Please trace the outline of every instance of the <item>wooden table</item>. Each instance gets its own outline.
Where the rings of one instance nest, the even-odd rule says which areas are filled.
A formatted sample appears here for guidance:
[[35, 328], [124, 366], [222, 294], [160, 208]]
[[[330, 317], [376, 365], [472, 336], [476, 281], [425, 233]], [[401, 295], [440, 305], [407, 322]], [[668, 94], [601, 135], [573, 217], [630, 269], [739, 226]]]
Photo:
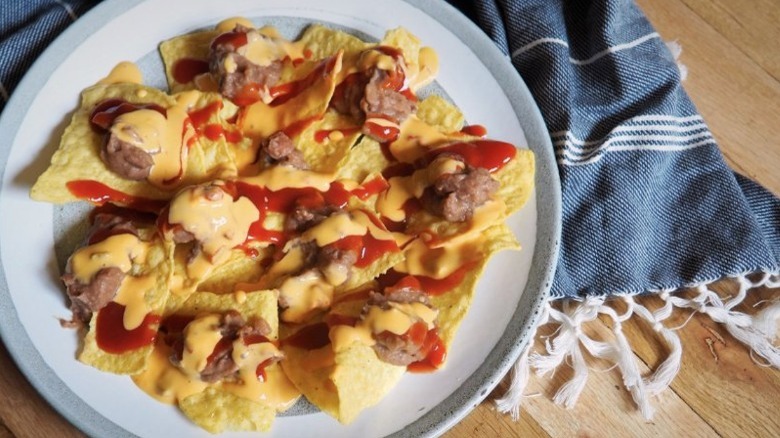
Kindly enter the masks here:
[[[600, 372], [608, 367], [594, 361], [587, 386], [575, 408], [568, 411], [551, 403], [550, 396], [571, 374], [569, 369], [559, 369], [552, 378], [532, 378], [526, 393], [540, 396], [525, 398], [524, 411], [519, 423], [495, 412], [492, 402], [486, 401], [444, 436], [449, 438], [483, 436], [728, 436], [780, 437], [780, 372], [755, 365], [744, 347], [706, 317], [694, 316], [684, 329], [678, 331], [684, 347], [682, 368], [672, 387], [653, 401], [657, 411], [652, 422], [645, 422], [635, 409], [616, 370]], [[640, 5], [665, 40], [678, 40], [683, 48], [682, 61], [690, 71], [685, 87], [714, 133], [730, 166], [780, 195], [780, 19], [780, 0], [639, 0]], [[24, 379], [4, 348], [0, 346], [0, 386], [4, 395], [0, 398], [0, 437], [74, 437], [82, 435], [49, 406]], [[659, 365], [665, 348], [646, 325], [630, 322], [623, 327], [637, 358], [647, 370]], [[596, 337], [609, 331], [607, 322], [600, 321], [586, 330]], [[749, 298], [743, 309], [771, 295], [771, 291], [763, 290]], [[689, 315], [682, 312], [668, 321], [669, 326], [681, 324]], [[717, 287], [724, 295], [733, 292], [733, 285], [723, 284]], [[713, 331], [722, 336], [724, 343], [714, 342], [711, 350], [707, 340], [718, 339]], [[655, 297], [641, 300], [647, 306], [654, 306]], [[501, 393], [500, 387], [488, 400]]]

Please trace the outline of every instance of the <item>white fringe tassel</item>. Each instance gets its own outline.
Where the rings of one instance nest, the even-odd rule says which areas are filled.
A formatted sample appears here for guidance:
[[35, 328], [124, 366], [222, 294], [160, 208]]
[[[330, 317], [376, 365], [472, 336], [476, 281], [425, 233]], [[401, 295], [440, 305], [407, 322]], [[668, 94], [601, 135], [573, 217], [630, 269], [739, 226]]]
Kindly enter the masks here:
[[677, 40], [673, 41], [667, 41], [666, 44], [667, 47], [673, 56], [678, 68], [680, 76], [681, 81], [686, 80], [688, 73], [688, 69], [683, 63], [678, 60], [682, 52], [682, 47]]
[[[552, 372], [566, 361], [573, 369], [573, 377], [560, 387], [552, 399], [555, 403], [570, 408], [575, 405], [585, 386], [588, 376], [588, 368], [582, 348], [592, 357], [612, 362], [620, 370], [624, 384], [645, 419], [651, 421], [654, 411], [649, 399], [667, 389], [680, 369], [682, 352], [681, 340], [674, 331], [682, 327], [668, 328], [662, 323], [677, 309], [689, 309], [706, 314], [714, 321], [722, 324], [733, 337], [750, 347], [753, 360], [762, 365], [753, 355], [757, 355], [773, 367], [780, 368], [780, 349], [774, 344], [777, 334], [777, 323], [780, 318], [780, 297], [771, 301], [753, 316], [732, 310], [743, 301], [751, 288], [761, 287], [780, 288], [780, 274], [768, 272], [753, 282], [745, 274], [733, 278], [739, 286], [739, 291], [735, 296], [724, 301], [705, 284], [694, 285], [696, 296], [690, 299], [682, 298], [669, 290], [657, 291], [665, 305], [653, 311], [638, 303], [630, 296], [622, 297], [628, 307], [624, 314], [620, 314], [603, 298], [591, 297], [579, 302], [568, 300], [563, 302], [561, 311], [547, 304], [539, 326], [549, 323], [558, 325], [556, 332], [545, 340], [545, 355], [532, 351], [532, 341], [513, 367], [511, 384], [503, 398], [496, 400], [497, 411], [510, 414], [515, 421], [519, 418], [525, 388], [528, 382], [531, 367], [541, 376]], [[668, 349], [667, 357], [650, 375], [643, 377], [632, 349], [622, 330], [622, 323], [635, 315], [647, 322], [665, 342]], [[603, 314], [611, 319], [614, 342], [595, 341], [581, 331], [583, 324], [593, 321]]]

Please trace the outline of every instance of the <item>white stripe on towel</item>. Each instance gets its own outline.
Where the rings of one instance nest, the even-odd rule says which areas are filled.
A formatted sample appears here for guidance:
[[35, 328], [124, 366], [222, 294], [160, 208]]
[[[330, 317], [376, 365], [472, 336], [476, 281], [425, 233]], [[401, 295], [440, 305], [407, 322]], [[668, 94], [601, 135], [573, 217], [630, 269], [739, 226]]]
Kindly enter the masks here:
[[649, 142], [666, 142], [675, 143], [696, 141], [706, 138], [712, 138], [712, 134], [708, 131], [686, 136], [664, 135], [627, 135], [611, 137], [601, 144], [594, 148], [582, 148], [568, 144], [566, 148], [560, 148], [555, 151], [556, 155], [565, 155], [572, 159], [579, 160], [588, 158], [592, 155], [604, 150], [622, 147], [624, 145], [612, 145], [615, 143], [628, 143], [640, 147], [645, 145], [650, 146]]
[[707, 145], [716, 145], [715, 139], [709, 138], [694, 143], [683, 145], [637, 145], [613, 146], [606, 150], [600, 154], [596, 154], [585, 160], [577, 161], [562, 157], [558, 158], [557, 162], [562, 165], [573, 166], [591, 164], [597, 162], [608, 152], [637, 151], [641, 150], [650, 151], [675, 152], [683, 151], [692, 149]]
[[65, 2], [62, 0], [51, 0], [54, 2], [63, 7], [66, 11], [72, 20], [72, 21], [76, 21], [78, 17], [75, 12], [70, 5]]
[[[601, 58], [609, 54], [623, 50], [632, 48], [652, 39], [660, 38], [660, 35], [656, 32], [646, 35], [629, 42], [609, 47], [584, 60], [580, 60], [569, 57], [569, 61], [575, 65], [586, 65], [592, 63]], [[542, 44], [551, 43], [560, 45], [568, 48], [569, 46], [567, 42], [561, 39], [555, 38], [540, 38], [519, 48], [512, 52], [511, 57], [513, 58], [534, 48]]]
[[[700, 115], [687, 116], [683, 117], [667, 115], [641, 115], [626, 120], [619, 126], [614, 129], [618, 129], [622, 126], [626, 126], [632, 123], [643, 122], [673, 122], [679, 125], [686, 124], [692, 122], [699, 122], [704, 121]], [[552, 138], [567, 136], [571, 135], [571, 131], [565, 130], [558, 131], [550, 132], [551, 139]], [[639, 125], [642, 126], [648, 126], [650, 129], [650, 125]]]
[[645, 125], [619, 126], [614, 129], [607, 135], [597, 140], [582, 140], [577, 138], [572, 134], [569, 131], [566, 136], [553, 142], [553, 146], [562, 146], [566, 144], [582, 146], [588, 146], [601, 143], [606, 140], [612, 135], [616, 133], [628, 133], [648, 131], [656, 131], [686, 133], [707, 128], [706, 124], [702, 123], [692, 125], [687, 126], [671, 125]]

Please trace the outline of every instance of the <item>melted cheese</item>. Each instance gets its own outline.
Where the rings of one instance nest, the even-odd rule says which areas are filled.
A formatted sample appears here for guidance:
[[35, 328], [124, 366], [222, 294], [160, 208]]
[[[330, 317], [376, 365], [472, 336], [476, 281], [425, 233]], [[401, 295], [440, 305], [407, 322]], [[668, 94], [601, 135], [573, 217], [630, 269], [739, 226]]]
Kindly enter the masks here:
[[111, 133], [120, 140], [139, 148], [152, 155], [160, 153], [162, 146], [163, 137], [167, 128], [167, 121], [165, 117], [157, 111], [150, 109], [141, 109], [122, 114], [115, 119], [110, 129]]
[[231, 17], [221, 21], [215, 26], [215, 30], [221, 33], [225, 33], [234, 30], [237, 25], [240, 25], [249, 28], [253, 28], [254, 24], [246, 18], [242, 17]]
[[393, 221], [400, 222], [406, 218], [403, 206], [410, 198], [420, 198], [427, 187], [431, 185], [442, 175], [459, 171], [465, 166], [461, 161], [446, 157], [436, 158], [427, 168], [418, 170], [409, 177], [393, 177], [388, 182], [389, 188], [380, 194], [377, 200], [376, 208], [383, 216]]
[[297, 323], [305, 322], [312, 314], [320, 310], [328, 308], [332, 301], [334, 288], [320, 274], [317, 270], [311, 269], [297, 276], [287, 278], [279, 287], [280, 299], [283, 298], [288, 305], [288, 308], [281, 312], [280, 317], [283, 321]]
[[242, 181], [274, 191], [278, 191], [287, 188], [299, 188], [312, 187], [323, 192], [328, 190], [335, 176], [331, 174], [320, 173], [306, 170], [302, 170], [289, 166], [272, 166], [265, 169], [256, 176], [243, 178]]
[[411, 115], [401, 123], [398, 138], [390, 144], [389, 148], [393, 156], [402, 162], [412, 163], [424, 155], [427, 151], [450, 141], [450, 139], [436, 128], [424, 122], [415, 116]]
[[208, 384], [196, 378], [189, 377], [178, 368], [171, 364], [169, 358], [173, 352], [164, 342], [157, 342], [153, 351], [147, 359], [145, 368], [142, 373], [131, 376], [134, 383], [145, 392], [162, 403], [173, 404], [191, 395], [201, 392], [207, 388]]
[[143, 84], [143, 79], [142, 74], [136, 64], [128, 61], [123, 61], [116, 65], [105, 78], [102, 79], [97, 83], [105, 85], [119, 83], [126, 83]]
[[245, 291], [241, 290], [238, 290], [233, 293], [234, 298], [237, 303], [242, 304], [247, 301], [247, 295]]
[[[301, 394], [284, 373], [279, 364], [272, 364], [264, 370], [268, 379], [264, 382], [256, 378], [254, 369], [246, 368], [246, 377], [242, 377], [242, 381], [238, 383], [230, 382], [225, 382], [220, 385], [222, 390], [253, 401], [258, 401], [267, 405], [275, 409], [279, 412], [286, 410], [296, 403]], [[244, 376], [244, 371], [241, 371], [241, 375]]]
[[[238, 382], [218, 382], [210, 384], [189, 376], [170, 363], [169, 358], [172, 352], [171, 348], [159, 341], [147, 361], [145, 371], [132, 377], [133, 382], [142, 390], [159, 401], [168, 404], [174, 404], [193, 394], [199, 393], [211, 386], [247, 399], [261, 402], [279, 411], [283, 411], [292, 406], [301, 394], [288, 379], [277, 363], [266, 368], [267, 381], [263, 382], [257, 379], [255, 374], [256, 366], [249, 372], [251, 364], [246, 363], [243, 369], [247, 369], [247, 376], [252, 377]], [[248, 358], [258, 359], [258, 356], [250, 354]]]
[[342, 212], [333, 214], [315, 226], [303, 233], [302, 240], [307, 241], [315, 241], [320, 248], [349, 236], [363, 236], [368, 232], [368, 228], [357, 219], [361, 216], [346, 212]]
[[289, 275], [299, 271], [303, 268], [305, 262], [304, 257], [304, 252], [300, 244], [300, 240], [290, 240], [285, 246], [283, 250], [286, 254], [280, 260], [271, 266], [266, 275], [271, 278], [278, 278], [285, 275]]
[[200, 372], [206, 368], [209, 356], [213, 353], [217, 344], [222, 338], [220, 327], [221, 316], [216, 314], [211, 314], [196, 318], [187, 325], [184, 330], [184, 345], [182, 359], [180, 364], [182, 369], [188, 375], [193, 378], [199, 378]]
[[[337, 55], [332, 69], [328, 74], [321, 77], [305, 90], [280, 105], [271, 106], [261, 100], [247, 107], [243, 116], [240, 120], [240, 127], [246, 135], [259, 140], [267, 137], [296, 123], [321, 117], [325, 112], [336, 85], [335, 77], [341, 70], [343, 52], [339, 51]], [[254, 160], [254, 156], [250, 156], [250, 162]]]
[[468, 240], [436, 248], [429, 248], [422, 240], [417, 239], [408, 244], [404, 250], [405, 259], [392, 268], [398, 272], [428, 277], [436, 279], [441, 279], [450, 275], [465, 264], [483, 258], [482, 249], [485, 239], [478, 233]]
[[[250, 225], [259, 219], [259, 212], [255, 206], [249, 199], [242, 197], [234, 201], [230, 195], [220, 190], [218, 199], [207, 199], [206, 194], [207, 185], [189, 187], [178, 194], [171, 203], [168, 219], [171, 224], [179, 224], [185, 230], [193, 234], [201, 244], [204, 253], [212, 257], [212, 261], [217, 262], [228, 255], [226, 250], [235, 247], [246, 240]], [[214, 182], [219, 186], [221, 182]]]
[[371, 334], [371, 332], [362, 326], [353, 327], [346, 325], [334, 325], [329, 332], [329, 338], [331, 342], [333, 352], [337, 353], [345, 350], [355, 343], [359, 343], [370, 346], [374, 345], [375, 341]]
[[152, 274], [134, 274], [138, 267], [146, 263], [147, 257], [151, 244], [141, 241], [135, 235], [126, 233], [111, 236], [100, 242], [82, 248], [76, 251], [69, 260], [69, 268], [78, 281], [85, 284], [90, 282], [96, 273], [102, 269], [110, 267], [116, 267], [126, 274], [113, 301], [126, 306], [123, 318], [124, 329], [131, 330], [139, 327], [150, 310], [146, 300], [147, 292], [157, 287], [157, 278]]
[[81, 248], [74, 252], [69, 261], [70, 271], [80, 283], [89, 283], [94, 275], [102, 269], [109, 267], [116, 267], [125, 273], [131, 272], [134, 263], [144, 263], [148, 252], [148, 244], [140, 241], [138, 237], [132, 234], [125, 233], [111, 236], [97, 243]]
[[406, 333], [414, 323], [421, 320], [426, 324], [429, 330], [433, 328], [438, 315], [438, 311], [418, 302], [412, 303], [401, 303], [389, 302], [389, 309], [384, 310], [376, 306], [371, 306], [364, 318], [353, 327], [344, 325], [337, 325], [330, 328], [329, 335], [333, 351], [337, 353], [347, 349], [356, 342], [371, 346], [375, 344], [374, 335], [386, 332], [401, 336]]
[[113, 301], [125, 306], [125, 310], [123, 314], [123, 325], [126, 330], [132, 330], [140, 326], [145, 318], [152, 311], [146, 301], [147, 292], [153, 291], [157, 286], [157, 276], [153, 275], [135, 276], [129, 276], [125, 277]]
[[111, 133], [119, 139], [143, 150], [152, 156], [153, 164], [147, 179], [153, 185], [163, 188], [170, 188], [172, 183], [177, 182], [179, 178], [185, 171], [185, 166], [188, 149], [184, 146], [194, 134], [193, 130], [184, 122], [189, 118], [187, 112], [197, 101], [200, 95], [198, 91], [190, 91], [176, 95], [176, 104], [166, 109], [166, 117], [151, 109], [141, 109], [122, 114], [115, 119], [110, 129]]
[[412, 91], [416, 91], [432, 82], [439, 72], [439, 65], [438, 56], [434, 49], [430, 47], [422, 47], [419, 52], [417, 69], [415, 72], [407, 71], [407, 85]]

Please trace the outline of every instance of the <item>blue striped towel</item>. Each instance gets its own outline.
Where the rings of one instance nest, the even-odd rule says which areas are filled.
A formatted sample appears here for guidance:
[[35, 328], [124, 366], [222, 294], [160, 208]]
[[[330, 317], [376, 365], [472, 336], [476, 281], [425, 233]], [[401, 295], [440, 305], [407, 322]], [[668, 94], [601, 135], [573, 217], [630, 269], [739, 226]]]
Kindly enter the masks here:
[[[671, 52], [634, 3], [628, 0], [498, 0], [475, 2], [452, 0], [453, 4], [474, 20], [511, 60], [539, 103], [551, 136], [559, 166], [563, 193], [563, 233], [561, 254], [552, 292], [554, 298], [579, 302], [563, 310], [550, 305], [544, 320], [563, 326], [545, 353], [524, 353], [514, 370], [514, 383], [498, 407], [517, 413], [529, 364], [544, 373], [570, 358], [574, 365], [574, 378], [556, 396], [556, 402], [574, 404], [588, 374], [579, 349], [584, 348], [592, 355], [614, 360], [624, 375], [624, 381], [645, 416], [653, 415], [647, 399], [667, 386], [679, 366], [680, 346], [675, 334], [661, 324], [673, 307], [688, 307], [708, 314], [775, 367], [780, 368], [780, 351], [771, 344], [774, 333], [768, 328], [780, 311], [778, 302], [750, 317], [733, 310], [753, 285], [779, 285], [780, 233], [780, 201], [758, 185], [728, 169], [709, 130], [683, 90], [680, 71]], [[96, 2], [85, 0], [9, 0], [0, 8], [0, 109], [32, 61], [55, 36]], [[626, 296], [657, 292], [669, 305], [653, 312], [631, 300], [630, 312], [647, 320], [667, 340], [671, 353], [651, 376], [642, 378], [626, 359], [627, 344], [619, 329], [623, 316], [617, 315], [604, 298], [617, 295]], [[594, 344], [576, 329], [583, 323], [595, 319], [599, 313], [614, 316], [616, 342]], [[741, 293], [731, 299], [722, 299], [708, 289], [706, 285], [725, 276], [738, 279]], [[691, 300], [673, 295], [671, 291], [694, 285], [699, 295]], [[764, 273], [758, 277], [748, 277], [747, 273]]]
[[[583, 348], [591, 355], [616, 362], [628, 390], [647, 419], [654, 413], [648, 399], [668, 386], [680, 366], [680, 338], [661, 324], [673, 308], [682, 307], [704, 312], [775, 367], [780, 369], [780, 350], [772, 344], [780, 303], [775, 303], [750, 316], [733, 310], [754, 286], [780, 286], [780, 201], [760, 186], [728, 169], [708, 128], [681, 86], [681, 71], [668, 47], [632, 0], [491, 0], [482, 2], [450, 1], [483, 29], [509, 58], [529, 87], [542, 111], [555, 149], [562, 184], [563, 226], [561, 252], [552, 290], [553, 299], [577, 300], [578, 305], [549, 306], [545, 321], [560, 324], [556, 337], [550, 340], [544, 353], [524, 353], [514, 370], [515, 379], [506, 397], [499, 401], [499, 408], [517, 415], [529, 364], [542, 374], [567, 361], [573, 365], [574, 377], [556, 393], [554, 401], [569, 406], [576, 402], [588, 373], [581, 354]], [[649, 377], [640, 376], [619, 324], [631, 314], [648, 321], [667, 343], [671, 354]], [[600, 313], [612, 317], [615, 342], [595, 343], [579, 330], [582, 324], [597, 318]], [[710, 282], [732, 276], [740, 286], [736, 297], [723, 299], [708, 288]], [[647, 293], [658, 293], [667, 305], [653, 312], [627, 297]], [[604, 298], [622, 296], [629, 304], [629, 312], [619, 315]], [[670, 292], [692, 286], [698, 295], [688, 300]]]

